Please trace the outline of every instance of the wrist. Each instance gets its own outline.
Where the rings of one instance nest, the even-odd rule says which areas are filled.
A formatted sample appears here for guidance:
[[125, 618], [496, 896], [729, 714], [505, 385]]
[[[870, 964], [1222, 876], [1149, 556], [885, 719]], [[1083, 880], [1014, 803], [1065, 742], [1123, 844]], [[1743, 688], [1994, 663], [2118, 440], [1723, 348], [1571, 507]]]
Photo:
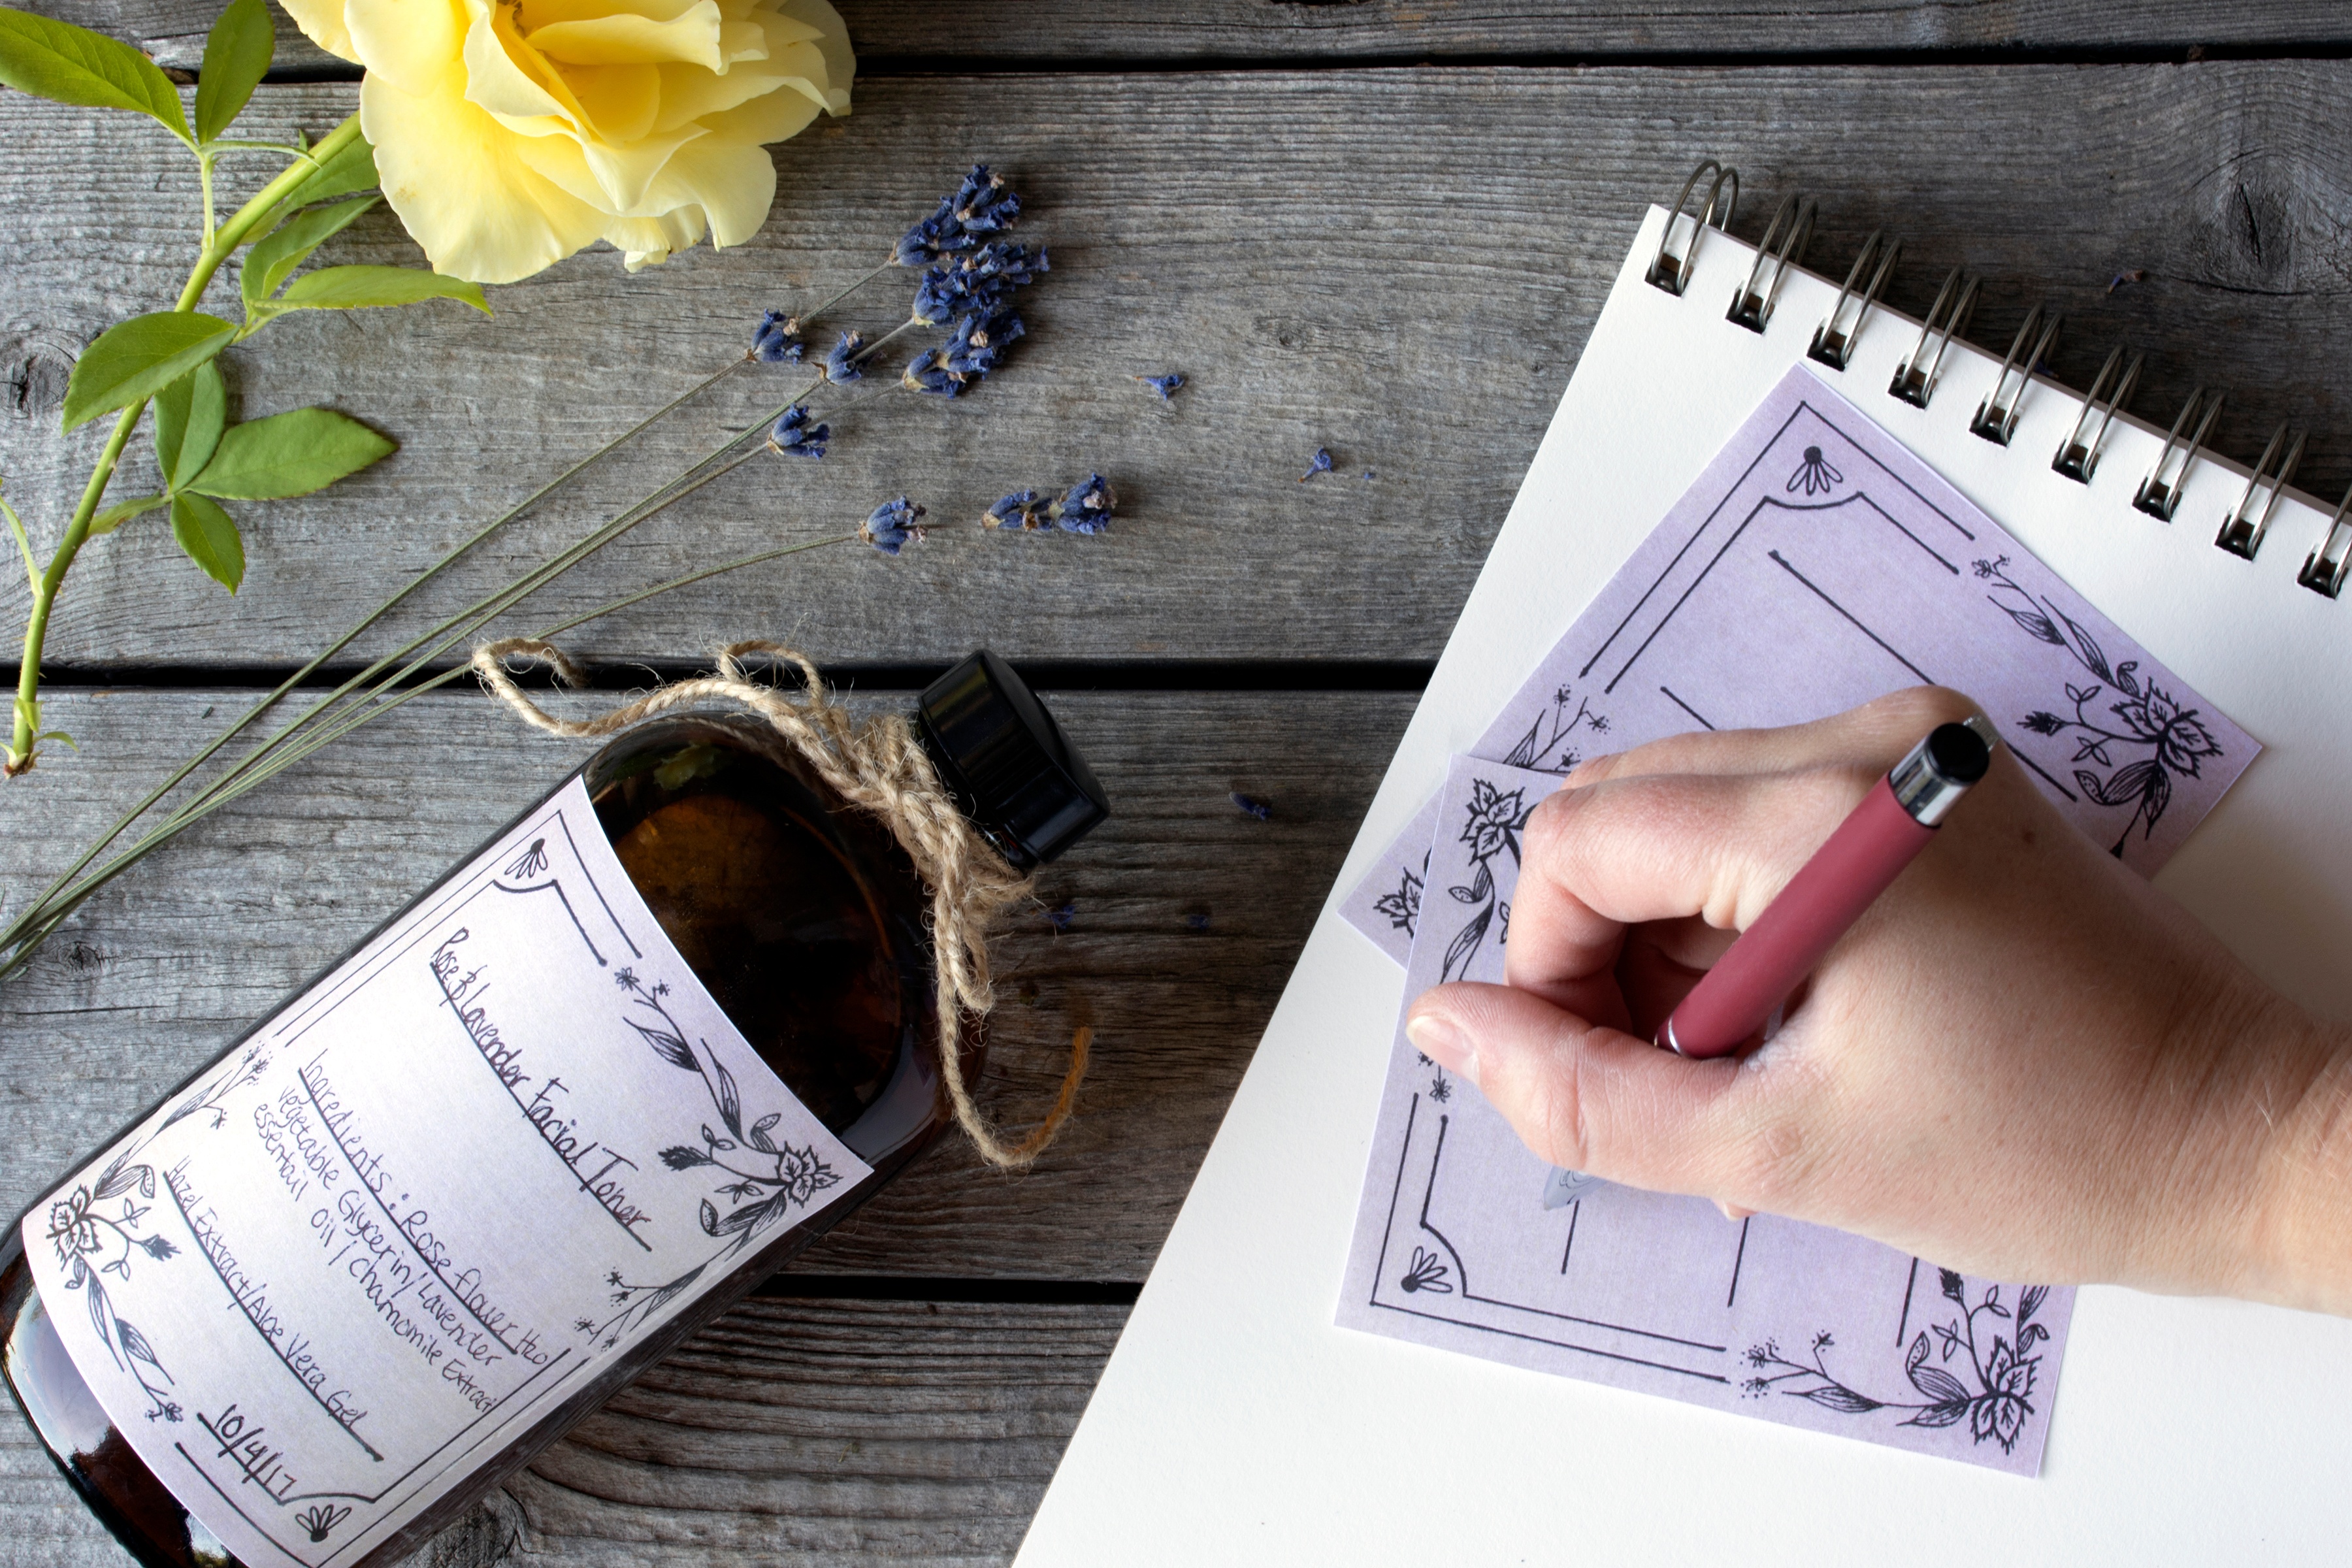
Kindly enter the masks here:
[[2352, 1315], [2352, 1029], [2305, 1020], [2299, 1085], [2270, 1110], [2269, 1133], [2258, 1162], [2244, 1263], [2231, 1293], [2301, 1309]]

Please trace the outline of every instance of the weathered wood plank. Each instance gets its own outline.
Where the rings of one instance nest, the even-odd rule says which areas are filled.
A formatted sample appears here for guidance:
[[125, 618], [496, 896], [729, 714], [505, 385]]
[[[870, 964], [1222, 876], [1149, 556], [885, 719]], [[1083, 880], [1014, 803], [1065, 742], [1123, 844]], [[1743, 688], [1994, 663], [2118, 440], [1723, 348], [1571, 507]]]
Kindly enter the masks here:
[[[2348, 35], [2342, 9], [2326, 0], [2195, 1], [2161, 6], [2118, 6], [2088, 0], [2032, 0], [2021, 5], [1957, 6], [1934, 0], [1805, 0], [1786, 5], [1750, 0], [1695, 0], [1668, 8], [1608, 0], [1577, 0], [1562, 5], [1515, 0], [1222, 0], [1180, 7], [1138, 0], [1077, 5], [1060, 0], [954, 9], [920, 0], [837, 0], [859, 53], [871, 58], [1039, 62], [1411, 58], [1435, 55], [1772, 54], [1799, 51], [1937, 50], [2008, 47], [2179, 49], [2214, 45], [2293, 47], [2340, 41]], [[211, 0], [35, 0], [26, 7], [113, 33], [147, 48], [166, 65], [192, 70], [200, 64], [205, 33], [220, 7]], [[307, 71], [349, 68], [309, 42], [280, 13], [280, 68]]]
[[[1139, 1280], [1154, 1258], [1412, 705], [1401, 695], [1056, 694], [1049, 699], [1110, 790], [1115, 816], [1041, 879], [1039, 907], [1021, 915], [1001, 945], [1003, 991], [984, 1101], [1016, 1121], [1049, 1100], [1072, 1028], [1092, 1023], [1098, 1042], [1079, 1118], [1033, 1172], [1013, 1178], [991, 1173], [950, 1137], [795, 1267], [847, 1273]], [[414, 702], [222, 814], [100, 895], [19, 978], [1, 987], [0, 1215], [13, 1215], [81, 1156], [562, 775], [586, 751], [527, 732], [479, 695], [453, 693]], [[11, 909], [245, 696], [191, 692], [60, 693], [51, 713], [85, 748], [9, 784], [10, 843], [0, 887]], [[1273, 820], [1257, 822], [1230, 803], [1236, 787], [1273, 804]], [[1069, 900], [1077, 906], [1068, 931], [1054, 933], [1043, 912]]]
[[[2236, 385], [2221, 445], [2248, 457], [2285, 411], [2317, 424], [2308, 480], [2339, 485], [2352, 432], [2352, 318], [2337, 308], [2352, 278], [2352, 61], [2106, 68], [1439, 70], [880, 80], [850, 120], [779, 149], [783, 194], [755, 242], [627, 278], [611, 253], [588, 254], [497, 294], [496, 321], [448, 306], [282, 321], [230, 356], [246, 413], [330, 399], [400, 437], [404, 452], [323, 498], [247, 507], [253, 570], [233, 602], [195, 573], [152, 517], [97, 543], [79, 565], [54, 632], [53, 658], [82, 666], [291, 660], [498, 506], [735, 353], [760, 307], [854, 275], [966, 158], [987, 157], [1018, 174], [1057, 260], [1026, 308], [1032, 333], [997, 381], [952, 404], [877, 387], [845, 416], [827, 462], [743, 469], [628, 539], [551, 599], [568, 609], [788, 534], [832, 528], [900, 490], [961, 521], [1003, 489], [1105, 471], [1127, 498], [1110, 538], [937, 537], [896, 563], [855, 551], [814, 557], [622, 615], [579, 639], [600, 657], [676, 657], [733, 637], [783, 629], [833, 658], [950, 658], [978, 639], [1029, 658], [1430, 658], [1440, 648], [1646, 200], [1668, 192], [1703, 149], [1735, 155], [1748, 174], [1748, 233], [1782, 191], [1822, 195], [1819, 264], [1841, 271], [1863, 231], [1888, 224], [1909, 242], [1892, 298], [1916, 312], [1960, 260], [1990, 279], [1975, 332], [1999, 348], [2034, 300], [2069, 311], [2056, 369], [2082, 384], [2118, 338], [2152, 351], [2137, 406], [2162, 416], [2207, 373]], [[107, 321], [170, 298], [188, 240], [186, 156], [126, 121], [0, 97], [0, 209], [16, 241], [0, 289], [0, 363], [10, 367], [0, 467], [38, 532], [53, 534], [100, 436], [58, 439], [54, 417], [68, 361]], [[550, 517], [487, 549], [474, 584], [520, 567], [779, 382], [766, 372]], [[322, 130], [348, 110], [350, 88], [266, 89], [256, 131]], [[374, 214], [329, 247], [337, 260], [414, 260], [393, 219]], [[1194, 381], [1165, 409], [1130, 377], [1169, 367]], [[898, 275], [847, 323], [887, 324], [907, 281]], [[1296, 482], [1318, 444], [1337, 454], [1338, 473]], [[0, 625], [26, 602], [14, 583], [0, 588]]]
[[[1124, 1307], [752, 1300], [735, 1309], [615, 1397], [476, 1512], [412, 1557], [407, 1568], [482, 1568], [514, 1560], [582, 1568], [717, 1568], [752, 1561], [816, 1568], [887, 1562], [962, 1568], [1010, 1559], [1126, 1317]], [[0, 1413], [0, 1564], [9, 1568], [112, 1568], [127, 1560], [67, 1492], [21, 1419]]]

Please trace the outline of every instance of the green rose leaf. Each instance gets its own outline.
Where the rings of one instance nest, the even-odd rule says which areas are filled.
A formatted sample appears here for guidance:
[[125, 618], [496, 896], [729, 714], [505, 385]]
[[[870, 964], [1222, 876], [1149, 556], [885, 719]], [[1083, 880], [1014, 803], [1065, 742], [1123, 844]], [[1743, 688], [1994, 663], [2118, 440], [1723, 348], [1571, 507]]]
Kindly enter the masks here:
[[202, 61], [195, 100], [195, 133], [200, 142], [210, 142], [219, 138], [241, 111], [273, 61], [275, 43], [274, 26], [263, 0], [232, 0], [209, 33]]
[[349, 266], [319, 269], [293, 281], [277, 302], [289, 309], [345, 309], [397, 306], [439, 298], [456, 299], [487, 314], [491, 313], [478, 284], [418, 269], [383, 266]]
[[396, 450], [396, 443], [349, 416], [325, 407], [309, 407], [234, 426], [226, 430], [211, 460], [191, 487], [206, 495], [233, 499], [281, 499], [310, 493], [368, 466]]
[[176, 89], [149, 58], [123, 43], [86, 29], [17, 10], [0, 8], [0, 82], [30, 94], [69, 105], [124, 110], [149, 114], [185, 143], [194, 144]]
[[158, 464], [167, 489], [174, 491], [185, 488], [211, 460], [226, 426], [226, 391], [216, 362], [209, 361], [157, 393], [153, 400], [154, 444]]
[[329, 158], [279, 204], [280, 214], [337, 196], [374, 188], [379, 183], [372, 147], [364, 139], [354, 138]]
[[200, 494], [183, 493], [171, 499], [171, 514], [174, 539], [204, 572], [235, 594], [239, 586], [245, 567], [244, 552], [236, 524], [224, 509]]
[[247, 258], [240, 278], [240, 286], [248, 311], [267, 301], [318, 246], [376, 204], [377, 198], [371, 195], [300, 213], [257, 244]]
[[135, 317], [107, 330], [81, 353], [71, 373], [63, 408], [63, 429], [69, 431], [99, 416], [151, 397], [173, 381], [214, 357], [236, 337], [234, 324], [205, 313], [166, 311]]
[[149, 495], [117, 503], [103, 510], [94, 517], [87, 531], [91, 538], [110, 532], [126, 521], [169, 504], [169, 498], [163, 495]]

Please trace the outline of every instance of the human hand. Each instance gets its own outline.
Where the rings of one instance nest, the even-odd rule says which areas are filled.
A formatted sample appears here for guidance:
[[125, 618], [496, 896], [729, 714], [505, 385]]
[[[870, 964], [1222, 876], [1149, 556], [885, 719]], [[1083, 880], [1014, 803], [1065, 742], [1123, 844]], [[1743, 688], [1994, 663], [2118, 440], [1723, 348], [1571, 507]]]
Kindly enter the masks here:
[[2352, 1035], [2315, 1019], [2262, 984], [2191, 917], [2064, 822], [2004, 749], [1924, 851], [1824, 960], [1770, 1041], [1743, 1060], [1686, 1061], [1648, 1043], [1666, 1014], [1891, 766], [1931, 728], [1975, 710], [1957, 694], [1922, 687], [1808, 726], [1678, 737], [1580, 766], [1530, 819], [1507, 951], [1507, 985], [1447, 984], [1415, 1001], [1406, 1028], [1417, 1048], [1480, 1088], [1540, 1158], [1624, 1184], [1837, 1226], [1979, 1276], [2241, 1295], [2352, 1313], [2352, 1258], [2339, 1241], [2352, 1217]]

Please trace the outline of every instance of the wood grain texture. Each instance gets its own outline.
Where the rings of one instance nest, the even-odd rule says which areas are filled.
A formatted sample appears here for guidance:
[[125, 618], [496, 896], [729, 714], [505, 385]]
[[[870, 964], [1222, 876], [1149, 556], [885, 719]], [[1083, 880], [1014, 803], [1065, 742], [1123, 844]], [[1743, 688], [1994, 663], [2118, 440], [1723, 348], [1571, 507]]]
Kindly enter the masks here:
[[[1111, 795], [1115, 816], [1041, 879], [1038, 905], [1019, 913], [1000, 946], [1002, 989], [982, 1102], [1016, 1122], [1048, 1102], [1072, 1029], [1091, 1023], [1098, 1038], [1078, 1118], [1034, 1171], [1013, 1177], [988, 1171], [954, 1134], [794, 1265], [804, 1272], [1139, 1280], [1150, 1268], [1412, 707], [1399, 695], [1047, 694]], [[410, 704], [219, 816], [103, 891], [0, 996], [0, 1215], [11, 1214], [556, 782], [588, 749], [529, 733], [482, 696], [452, 692]], [[86, 761], [37, 771], [8, 785], [9, 834], [0, 890], [12, 909], [246, 695], [184, 691], [59, 694], [51, 717], [84, 742]], [[1255, 821], [1231, 804], [1235, 788], [1273, 804], [1272, 820]], [[1043, 912], [1075, 901], [1069, 931], [1055, 934]]]
[[[944, 6], [929, 0], [837, 0], [860, 56], [886, 60], [948, 58], [1010, 62], [1305, 60], [1444, 56], [1587, 56], [1604, 53], [1707, 55], [2002, 48], [2180, 49], [2214, 46], [2307, 47], [2343, 42], [2352, 30], [2333, 0], [2189, 0], [2164, 5], [2118, 5], [2096, 0], [2035, 0], [1997, 5], [1954, 5], [1946, 0], [1686, 0], [1669, 8], [1616, 0], [1213, 0], [1179, 6], [1145, 0], [1037, 0], [986, 6]], [[112, 33], [146, 48], [165, 65], [194, 70], [217, 5], [211, 0], [34, 0], [25, 7]], [[350, 68], [310, 43], [279, 12], [280, 69], [314, 72]]]
[[[834, 528], [901, 490], [959, 523], [1005, 489], [1108, 473], [1125, 497], [1114, 534], [1092, 540], [941, 533], [895, 563], [853, 550], [810, 557], [615, 616], [574, 639], [599, 658], [677, 658], [733, 637], [782, 632], [833, 660], [951, 658], [978, 641], [1031, 658], [1432, 658], [1442, 646], [1641, 213], [1706, 149], [1738, 158], [1751, 191], [1742, 232], [1791, 188], [1822, 196], [1816, 265], [1840, 273], [1863, 233], [1884, 223], [1908, 242], [1891, 298], [1916, 312], [1959, 261], [1990, 279], [1974, 332], [1998, 350], [2032, 301], [2069, 312], [2055, 369], [2080, 385], [2118, 339], [2151, 353], [2137, 407], [2162, 418], [2206, 375], [2234, 386], [2221, 447], [2246, 458], [2287, 412], [2317, 426], [2304, 477], [2332, 495], [2351, 455], [2352, 61], [2093, 68], [1427, 70], [882, 79], [852, 118], [778, 149], [782, 194], [757, 240], [627, 277], [609, 251], [583, 255], [496, 294], [495, 321], [448, 305], [283, 321], [229, 356], [245, 414], [330, 400], [400, 437], [401, 454], [320, 498], [246, 506], [253, 570], [234, 601], [195, 574], [152, 517], [97, 543], [78, 568], [53, 634], [52, 658], [79, 668], [291, 661], [493, 510], [739, 351], [757, 310], [856, 273], [969, 157], [1013, 170], [1056, 261], [1024, 309], [1032, 332], [997, 380], [951, 405], [878, 385], [850, 408], [826, 463], [746, 468], [616, 546], [549, 596], [551, 616], [778, 538]], [[70, 357], [110, 320], [169, 297], [187, 243], [185, 155], [119, 120], [0, 96], [0, 205], [18, 239], [0, 283], [0, 468], [38, 534], [52, 535], [99, 437], [58, 439], [55, 414]], [[517, 571], [777, 386], [766, 371], [486, 551], [463, 579], [478, 585]], [[324, 129], [349, 110], [350, 88], [265, 89], [255, 130]], [[391, 215], [373, 214], [329, 247], [333, 260], [415, 261]], [[906, 284], [897, 273], [843, 324], [887, 325]], [[1194, 381], [1166, 408], [1130, 378], [1173, 367]], [[1338, 472], [1297, 482], [1318, 445], [1334, 451]], [[22, 611], [15, 584], [0, 591], [0, 621]]]
[[[409, 1558], [405, 1568], [489, 1568], [504, 1563], [557, 1563], [563, 1568], [721, 1568], [752, 1562], [805, 1568], [859, 1568], [877, 1561], [953, 1568], [1005, 1563], [1018, 1543], [1127, 1315], [1124, 1307], [758, 1300], [740, 1305], [636, 1381], [475, 1511]], [[21, 1420], [0, 1421], [0, 1568], [113, 1568], [129, 1561], [74, 1500]]]

